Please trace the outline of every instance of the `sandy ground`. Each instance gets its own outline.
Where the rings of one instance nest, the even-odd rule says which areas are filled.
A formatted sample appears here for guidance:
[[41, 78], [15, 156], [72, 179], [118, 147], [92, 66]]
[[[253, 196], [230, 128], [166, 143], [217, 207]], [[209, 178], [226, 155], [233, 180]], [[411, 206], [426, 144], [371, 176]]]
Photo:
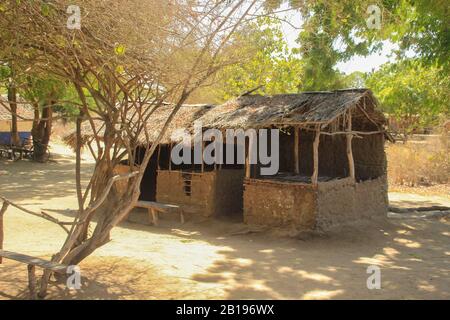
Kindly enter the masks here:
[[[443, 219], [401, 219], [377, 221], [339, 228], [326, 234], [297, 238], [276, 235], [265, 232], [235, 235], [246, 228], [243, 224], [221, 221], [188, 222], [182, 226], [174, 219], [163, 219], [159, 227], [127, 222], [113, 230], [111, 242], [98, 250], [80, 265], [83, 278], [82, 290], [70, 291], [64, 285], [55, 283], [50, 286], [48, 298], [55, 299], [348, 299], [450, 299], [450, 221]], [[76, 207], [73, 158], [64, 147], [54, 146], [52, 151], [59, 154], [54, 158], [58, 163], [40, 164], [23, 161], [14, 163], [0, 160], [0, 194], [30, 209], [46, 209], [62, 220], [70, 220]], [[64, 232], [56, 225], [10, 208], [5, 217], [5, 240], [4, 249], [47, 258], [60, 247], [65, 237]], [[27, 297], [26, 266], [5, 259], [0, 268], [0, 299], [19, 299]], [[447, 197], [395, 193], [390, 196], [395, 205], [408, 206], [427, 203], [449, 205]], [[369, 290], [366, 285], [368, 265], [376, 265], [381, 268], [382, 290]], [[88, 160], [83, 168], [85, 184], [92, 168], [92, 162]], [[132, 215], [138, 218], [146, 213], [138, 210]]]

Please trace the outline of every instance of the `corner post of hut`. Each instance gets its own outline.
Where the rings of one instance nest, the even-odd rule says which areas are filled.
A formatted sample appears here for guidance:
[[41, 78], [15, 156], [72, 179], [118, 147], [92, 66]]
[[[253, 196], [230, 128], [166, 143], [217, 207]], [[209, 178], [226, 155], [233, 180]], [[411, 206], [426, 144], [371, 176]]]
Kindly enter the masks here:
[[295, 170], [295, 174], [298, 175], [300, 174], [300, 163], [299, 159], [300, 155], [299, 156], [300, 150], [299, 152], [300, 134], [300, 128], [298, 127], [294, 127], [294, 152]]
[[347, 117], [347, 136], [346, 134], [347, 140], [347, 154], [349, 166], [349, 175], [351, 179], [352, 179], [354, 183], [356, 181], [355, 172], [355, 168], [353, 152], [352, 145], [353, 138], [352, 127], [352, 111], [351, 108], [348, 112]]
[[249, 135], [248, 142], [246, 146], [246, 151], [245, 166], [246, 172], [245, 176], [248, 180], [249, 179], [251, 178], [252, 160], [253, 160], [252, 157], [253, 148], [252, 146], [254, 142], [254, 135], [252, 134], [253, 135]]
[[320, 125], [317, 125], [316, 128], [315, 133], [315, 137], [313, 145], [313, 155], [314, 163], [313, 174], [311, 179], [314, 186], [318, 186], [319, 168], [319, 148], [320, 142], [321, 130]]

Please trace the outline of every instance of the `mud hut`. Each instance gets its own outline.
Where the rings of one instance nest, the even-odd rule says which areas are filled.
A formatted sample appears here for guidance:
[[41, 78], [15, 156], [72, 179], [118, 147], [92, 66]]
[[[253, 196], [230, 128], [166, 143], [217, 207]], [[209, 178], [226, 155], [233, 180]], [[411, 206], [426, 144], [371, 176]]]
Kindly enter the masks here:
[[[141, 187], [141, 199], [180, 205], [188, 212], [209, 217], [222, 215], [236, 216], [251, 225], [287, 226], [305, 229], [328, 226], [357, 219], [384, 215], [387, 211], [388, 202], [387, 198], [386, 159], [384, 148], [385, 141], [389, 136], [386, 131], [386, 118], [377, 108], [377, 101], [369, 89], [349, 89], [329, 92], [309, 92], [271, 96], [245, 95], [219, 106], [205, 105], [186, 105], [180, 109], [147, 168]], [[213, 128], [224, 132], [228, 129], [259, 129], [279, 130], [279, 169], [276, 175], [262, 176], [259, 169], [264, 166], [259, 162], [252, 164], [249, 160], [249, 141], [245, 140], [246, 158], [244, 164], [190, 164], [174, 165], [171, 156], [172, 142], [170, 138], [175, 129], [186, 128], [192, 132], [195, 119], [201, 121], [204, 129]], [[156, 138], [173, 107], [168, 105], [158, 109], [149, 121], [151, 137]], [[224, 145], [237, 142], [224, 140]], [[144, 146], [139, 153], [144, 154]], [[142, 137], [143, 145], [146, 137]]]
[[280, 128], [280, 169], [278, 174], [273, 176], [261, 176], [256, 169], [259, 165], [247, 166], [243, 186], [243, 219], [248, 224], [275, 226], [292, 226], [309, 229], [328, 226], [361, 218], [369, 218], [386, 214], [388, 205], [386, 176], [387, 166], [384, 146], [386, 138], [391, 139], [386, 130], [386, 118], [377, 108], [377, 102], [371, 91], [365, 89], [327, 92], [307, 92], [299, 94], [268, 96], [244, 96], [218, 107], [210, 115], [212, 119], [204, 120], [210, 126], [218, 128]]

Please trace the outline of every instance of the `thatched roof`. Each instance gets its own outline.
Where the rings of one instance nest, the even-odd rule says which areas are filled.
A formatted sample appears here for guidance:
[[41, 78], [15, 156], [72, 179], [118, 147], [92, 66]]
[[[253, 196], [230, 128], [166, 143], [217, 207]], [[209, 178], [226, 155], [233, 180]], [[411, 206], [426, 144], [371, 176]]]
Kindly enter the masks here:
[[[242, 96], [220, 105], [183, 105], [175, 116], [161, 142], [169, 144], [171, 135], [176, 129], [185, 128], [192, 131], [195, 119], [201, 121], [204, 127], [221, 129], [230, 128], [259, 128], [275, 126], [296, 126], [318, 124], [327, 125], [350, 109], [358, 106], [363, 108], [373, 121], [381, 126], [386, 122], [384, 115], [377, 108], [377, 102], [371, 91], [367, 89], [350, 89], [328, 92], [307, 92], [296, 94], [286, 94], [270, 96], [252, 95]], [[147, 122], [147, 127], [151, 142], [156, 140], [164, 124], [174, 107], [173, 105], [167, 104], [157, 109]], [[93, 134], [87, 124], [83, 128], [83, 136]], [[141, 134], [140, 139], [142, 143], [146, 142], [145, 134]]]
[[385, 121], [383, 114], [376, 109], [377, 103], [375, 98], [370, 90], [366, 89], [349, 89], [329, 92], [306, 92], [298, 94], [287, 94], [271, 96], [265, 96], [255, 95], [243, 96], [216, 107], [201, 119], [207, 127], [222, 128], [258, 128], [278, 125], [327, 124], [331, 122], [344, 113], [349, 109], [358, 105], [365, 105], [366, 111], [372, 115], [375, 121], [382, 123]]
[[[194, 121], [201, 118], [206, 114], [217, 108], [213, 105], [183, 105], [177, 112], [170, 124], [168, 129], [162, 140], [162, 143], [170, 143], [172, 133], [176, 130], [182, 128], [186, 128], [189, 130], [193, 128]], [[166, 121], [173, 110], [174, 106], [172, 105], [165, 105], [156, 110], [147, 123], [147, 127], [149, 135], [150, 141], [155, 141], [158, 137]], [[141, 134], [140, 139], [141, 143], [146, 143], [146, 138], [144, 134]]]
[[[18, 121], [32, 121], [34, 116], [34, 112], [32, 106], [22, 103], [22, 99], [18, 98], [19, 102], [17, 105], [17, 109]], [[0, 96], [0, 121], [10, 121], [12, 120], [12, 116], [9, 107], [9, 103], [7, 97], [3, 96]]]

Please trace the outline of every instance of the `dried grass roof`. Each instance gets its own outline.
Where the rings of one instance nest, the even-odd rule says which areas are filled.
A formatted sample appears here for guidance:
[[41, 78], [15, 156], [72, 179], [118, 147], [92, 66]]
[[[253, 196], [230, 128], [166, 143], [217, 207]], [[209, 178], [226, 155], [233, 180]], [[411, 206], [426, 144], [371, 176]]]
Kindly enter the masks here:
[[373, 115], [374, 120], [382, 124], [385, 120], [383, 115], [380, 111], [376, 109], [377, 103], [375, 98], [370, 90], [366, 89], [349, 89], [330, 92], [307, 92], [296, 94], [286, 94], [271, 96], [252, 95], [239, 97], [220, 106], [215, 107], [213, 111], [207, 114], [201, 119], [207, 127], [224, 128], [257, 128], [277, 125], [327, 124], [331, 122], [351, 108], [356, 106], [365, 104], [365, 108], [367, 112]]
[[[175, 116], [161, 142], [169, 144], [171, 135], [176, 129], [185, 128], [192, 131], [195, 119], [201, 121], [204, 128], [215, 128], [219, 129], [232, 128], [237, 129], [260, 128], [274, 126], [297, 126], [315, 124], [329, 124], [352, 107], [361, 106], [373, 121], [381, 125], [385, 124], [386, 120], [382, 112], [377, 109], [377, 102], [371, 91], [367, 89], [349, 89], [329, 92], [307, 92], [296, 94], [284, 94], [271, 96], [251, 95], [242, 96], [220, 105], [183, 105]], [[151, 141], [155, 141], [174, 106], [168, 104], [157, 109], [147, 122], [148, 133]], [[83, 128], [83, 134], [88, 136], [91, 131], [86, 124]], [[145, 143], [146, 138], [144, 133], [139, 138], [140, 142]]]

